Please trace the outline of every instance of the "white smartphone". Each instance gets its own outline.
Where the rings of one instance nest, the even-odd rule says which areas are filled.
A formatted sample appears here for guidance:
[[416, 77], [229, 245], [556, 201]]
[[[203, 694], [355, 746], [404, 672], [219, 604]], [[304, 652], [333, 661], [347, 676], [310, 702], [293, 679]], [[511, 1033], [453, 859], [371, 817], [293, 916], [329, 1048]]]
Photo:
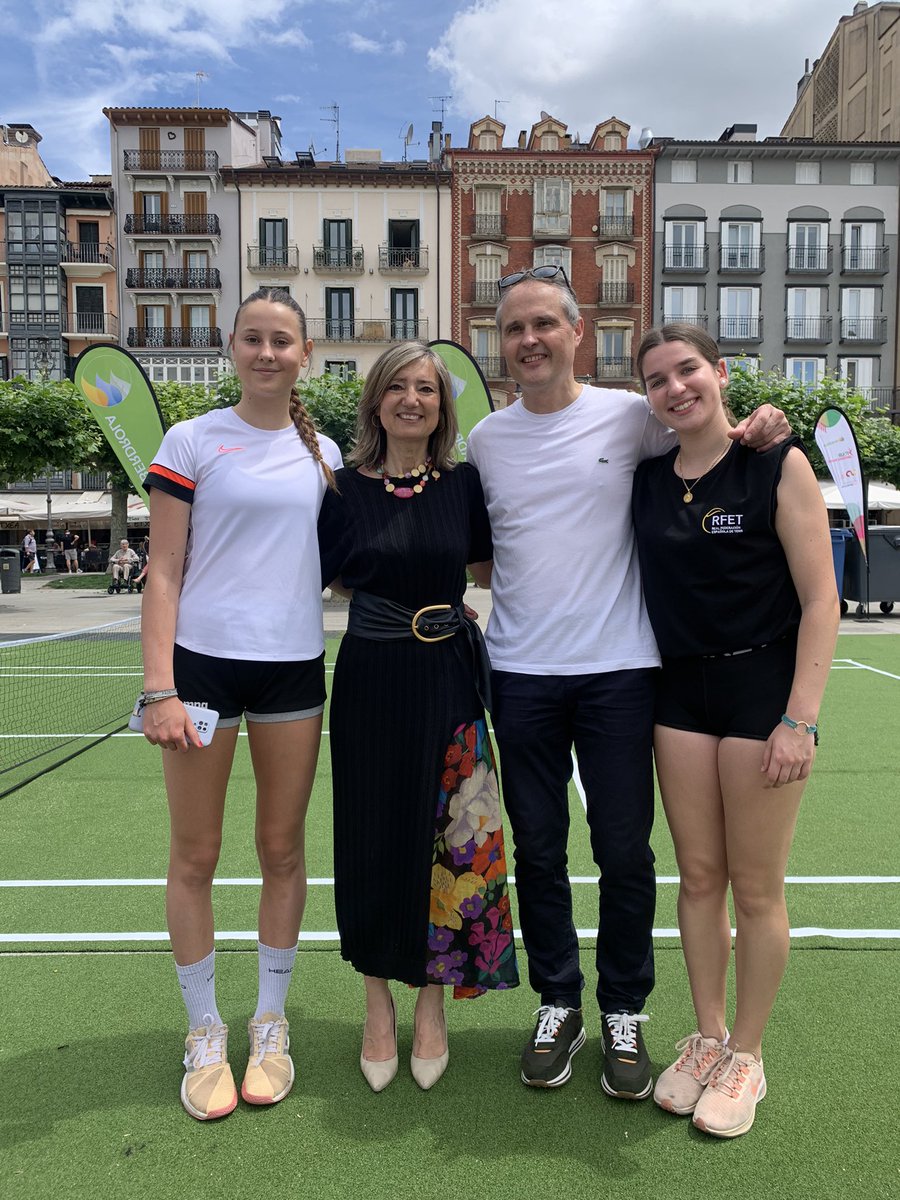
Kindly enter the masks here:
[[[194, 704], [184, 704], [185, 710], [193, 723], [200, 738], [202, 746], [208, 746], [213, 737], [219, 716], [218, 711]], [[144, 706], [139, 700], [135, 705], [133, 712], [129, 720], [129, 729], [136, 732], [143, 732], [143, 716]]]

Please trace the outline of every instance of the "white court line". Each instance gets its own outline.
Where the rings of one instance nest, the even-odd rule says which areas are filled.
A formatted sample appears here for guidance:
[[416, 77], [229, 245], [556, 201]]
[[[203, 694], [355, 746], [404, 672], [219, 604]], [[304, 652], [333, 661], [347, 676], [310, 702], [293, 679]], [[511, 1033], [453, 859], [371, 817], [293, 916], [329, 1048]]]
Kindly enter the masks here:
[[852, 660], [845, 659], [843, 660], [835, 660], [841, 662], [846, 663], [855, 668], [867, 671], [896, 680], [900, 680], [900, 675], [878, 669]]
[[[0, 934], [0, 944], [33, 944], [54, 943], [73, 944], [93, 942], [107, 943], [112, 942], [157, 942], [168, 944], [169, 936], [165, 931], [117, 932], [101, 932]], [[844, 940], [900, 940], [900, 930], [880, 929], [834, 929], [815, 927], [799, 927], [790, 931], [791, 938], [800, 939], [815, 937], [827, 937]], [[216, 931], [215, 941], [244, 941], [257, 943], [259, 934], [255, 931]], [[338, 931], [318, 932], [300, 932], [299, 942], [339, 942]], [[670, 928], [653, 928], [652, 937], [659, 939], [675, 939], [680, 937], [679, 929]], [[596, 930], [576, 929], [578, 941], [593, 940], [597, 937]], [[515, 929], [515, 936], [521, 938], [521, 930]]]
[[581, 800], [582, 805], [586, 814], [587, 810], [587, 802], [586, 795], [579, 771], [576, 757], [573, 750], [572, 756], [573, 774], [573, 782], [576, 789]]
[[[83, 739], [96, 740], [101, 737], [110, 740], [120, 738], [131, 738], [144, 739], [143, 733], [128, 731], [105, 735], [101, 733], [22, 733], [0, 734], [0, 740], [76, 740]], [[242, 729], [238, 732], [240, 737], [247, 737], [247, 731]], [[330, 731], [323, 729], [321, 736], [325, 737], [330, 736]], [[116, 720], [124, 720], [126, 714], [107, 723], [112, 724]]]
[[[40, 880], [22, 879], [0, 880], [0, 888], [61, 888], [158, 887], [165, 886], [166, 878], [135, 878], [47, 879]], [[787, 876], [785, 884], [806, 885], [887, 885], [900, 883], [900, 876], [847, 875], [843, 876]], [[258, 887], [263, 883], [260, 877], [223, 877], [213, 879], [213, 886]], [[599, 876], [570, 876], [569, 880], [572, 884], [596, 885], [599, 881]], [[307, 886], [334, 886], [334, 879], [330, 877], [316, 877], [307, 879]], [[679, 876], [656, 876], [657, 884], [679, 884]], [[509, 883], [515, 883], [515, 876], [511, 874], [508, 878]]]

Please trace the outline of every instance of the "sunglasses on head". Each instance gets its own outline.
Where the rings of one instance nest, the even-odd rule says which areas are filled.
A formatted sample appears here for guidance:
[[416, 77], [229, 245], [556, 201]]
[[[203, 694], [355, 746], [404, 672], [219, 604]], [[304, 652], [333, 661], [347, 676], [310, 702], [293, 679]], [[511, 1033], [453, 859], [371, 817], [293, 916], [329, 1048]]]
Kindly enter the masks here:
[[572, 289], [565, 271], [561, 265], [544, 265], [502, 276], [497, 282], [498, 291], [501, 296], [504, 290], [517, 284], [526, 279], [530, 278], [541, 281], [551, 281], [561, 275], [563, 283], [568, 290]]

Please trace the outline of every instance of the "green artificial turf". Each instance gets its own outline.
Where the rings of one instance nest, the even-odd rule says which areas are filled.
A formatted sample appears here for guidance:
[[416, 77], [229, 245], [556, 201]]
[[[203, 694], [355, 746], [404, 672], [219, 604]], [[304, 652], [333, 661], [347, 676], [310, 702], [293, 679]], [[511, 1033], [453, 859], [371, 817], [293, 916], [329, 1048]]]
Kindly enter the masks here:
[[[292, 1094], [271, 1112], [241, 1105], [226, 1121], [202, 1126], [186, 1116], [178, 1103], [184, 1016], [166, 943], [0, 944], [0, 993], [5, 999], [0, 1049], [4, 1102], [0, 1126], [0, 1178], [4, 1200], [230, 1197], [354, 1197], [393, 1200], [450, 1193], [490, 1200], [542, 1200], [549, 1195], [617, 1200], [696, 1200], [719, 1195], [771, 1200], [879, 1200], [900, 1195], [894, 1089], [889, 1061], [900, 941], [846, 940], [821, 937], [796, 940], [764, 1048], [769, 1091], [750, 1134], [731, 1143], [709, 1139], [649, 1104], [616, 1103], [601, 1094], [592, 943], [583, 941], [588, 1042], [575, 1061], [572, 1082], [557, 1091], [524, 1088], [518, 1079], [518, 1056], [536, 1004], [521, 955], [522, 988], [450, 1006], [451, 1066], [433, 1093], [419, 1093], [402, 1061], [400, 1077], [380, 1097], [369, 1093], [358, 1068], [362, 985], [333, 942], [303, 942], [288, 1006], [298, 1077]], [[873, 669], [835, 667], [821, 716], [822, 744], [802, 808], [788, 874], [896, 876], [900, 838], [896, 781], [896, 702], [900, 692], [900, 638], [842, 635], [835, 657]], [[165, 874], [167, 819], [158, 753], [139, 737], [115, 737], [4, 799], [1, 874], [5, 880], [157, 880]], [[0, 933], [164, 931], [162, 887], [1, 888]], [[900, 930], [900, 884], [788, 884], [792, 927]], [[672, 1061], [674, 1042], [694, 1028], [686, 977], [678, 940], [657, 939], [657, 986], [648, 1005], [647, 1044], [658, 1069]], [[244, 1024], [256, 1000], [256, 957], [247, 941], [219, 945], [217, 979], [220, 1009], [231, 1028], [231, 1061], [239, 1079], [246, 1054]], [[219, 877], [255, 879], [252, 776], [246, 739], [241, 737], [229, 792]], [[330, 771], [326, 736], [308, 823], [308, 871], [312, 878], [331, 877]], [[257, 887], [216, 886], [214, 900], [219, 930], [255, 930]], [[579, 799], [572, 788], [571, 875], [595, 876]], [[312, 886], [303, 928], [308, 931], [335, 930], [331, 887]], [[596, 885], [573, 883], [576, 925], [596, 928]], [[671, 842], [660, 810], [653, 839], [660, 877], [676, 875]], [[396, 986], [401, 1056], [410, 1050], [413, 992]], [[676, 885], [660, 882], [656, 926], [675, 928]], [[133, 664], [133, 645], [119, 643], [117, 664]], [[84, 681], [71, 680], [72, 696], [85, 697]]]

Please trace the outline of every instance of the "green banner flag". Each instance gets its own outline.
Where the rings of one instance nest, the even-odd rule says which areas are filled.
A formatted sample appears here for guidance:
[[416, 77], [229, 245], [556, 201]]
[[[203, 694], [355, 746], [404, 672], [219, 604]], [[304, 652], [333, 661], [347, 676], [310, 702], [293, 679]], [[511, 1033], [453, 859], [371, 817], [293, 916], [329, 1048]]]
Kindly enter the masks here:
[[148, 495], [143, 486], [144, 480], [164, 434], [165, 424], [152, 386], [142, 367], [132, 355], [119, 347], [107, 345], [94, 345], [84, 350], [75, 361], [72, 371], [72, 378], [86, 405], [99, 424], [136, 491], [147, 503]]
[[429, 343], [429, 347], [443, 359], [451, 376], [459, 426], [458, 455], [461, 460], [465, 460], [468, 435], [478, 422], [492, 411], [494, 406], [486, 380], [477, 362], [465, 348], [455, 342], [444, 340], [436, 340]]

